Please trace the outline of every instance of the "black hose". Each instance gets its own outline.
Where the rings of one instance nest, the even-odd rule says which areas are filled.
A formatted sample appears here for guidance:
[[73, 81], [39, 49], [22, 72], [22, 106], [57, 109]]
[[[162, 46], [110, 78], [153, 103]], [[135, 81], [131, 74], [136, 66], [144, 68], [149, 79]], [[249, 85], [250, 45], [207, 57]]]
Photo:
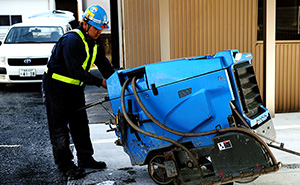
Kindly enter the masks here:
[[[123, 111], [124, 116], [129, 125], [134, 129], [139, 132], [150, 137], [151, 137], [169, 142], [181, 148], [185, 151], [187, 152], [187, 153], [191, 158], [196, 166], [197, 168], [199, 165], [198, 161], [195, 157], [186, 147], [176, 141], [169, 138], [151, 133], [141, 129], [132, 122], [126, 111], [125, 102], [125, 97], [124, 99], [125, 94], [125, 90], [129, 83], [131, 79], [130, 77], [129, 79], [127, 79], [123, 85], [121, 92], [121, 107]], [[203, 176], [203, 174], [201, 170], [201, 176]], [[199, 168], [200, 170], [200, 167]]]
[[233, 129], [232, 127], [226, 128], [222, 128], [217, 130], [213, 130], [199, 133], [191, 133], [181, 132], [168, 127], [163, 124], [156, 119], [146, 108], [138, 95], [136, 88], [136, 77], [133, 77], [132, 82], [132, 89], [135, 97], [137, 101], [141, 108], [150, 119], [156, 124], [163, 129], [164, 129], [169, 132], [178, 135], [188, 137], [197, 137], [215, 134], [219, 133], [220, 134], [228, 132], [237, 132], [246, 134], [251, 136], [257, 140], [267, 151], [275, 164], [277, 164], [277, 161], [267, 145], [259, 136], [248, 129], [234, 127]]
[[[199, 162], [198, 161], [192, 153], [184, 146], [176, 141], [166, 137], [158, 135], [145, 131], [141, 129], [132, 122], [128, 115], [126, 111], [125, 102], [125, 90], [128, 85], [130, 83], [130, 79], [135, 81], [132, 83], [133, 91], [135, 94], [137, 101], [140, 101], [140, 99], [137, 95], [136, 88], [135, 82], [136, 78], [132, 78], [127, 79], [123, 85], [121, 92], [121, 107], [123, 111], [124, 116], [130, 126], [137, 131], [147, 136], [166, 141], [171, 143], [183, 149], [191, 158], [199, 169], [201, 177], [203, 176], [203, 172], [199, 166]], [[242, 128], [222, 128], [217, 130], [213, 130], [200, 133], [186, 133], [177, 131], [167, 127], [158, 121], [162, 127], [164, 129], [166, 128], [172, 132], [177, 133], [177, 135], [185, 134], [182, 136], [194, 136], [192, 137], [209, 135], [218, 133], [221, 134], [228, 132], [237, 132], [246, 134], [251, 136], [257, 140], [269, 155], [274, 165], [278, 165], [277, 161], [267, 145], [266, 144], [261, 138], [254, 133], [246, 129]], [[149, 116], [147, 115], [150, 119], [153, 118], [156, 120], [149, 112]], [[145, 110], [143, 110], [145, 113], [149, 111], [143, 106]], [[278, 169], [280, 168], [276, 168], [276, 172]]]

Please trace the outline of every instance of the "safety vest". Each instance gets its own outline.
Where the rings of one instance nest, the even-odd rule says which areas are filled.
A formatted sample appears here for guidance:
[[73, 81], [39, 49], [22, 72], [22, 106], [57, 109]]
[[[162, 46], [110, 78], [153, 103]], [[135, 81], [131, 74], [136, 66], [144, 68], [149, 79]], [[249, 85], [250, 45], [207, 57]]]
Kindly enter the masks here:
[[[82, 32], [78, 29], [75, 29], [70, 31], [71, 32], [76, 32], [81, 38], [85, 46], [85, 48], [87, 56], [83, 64], [82, 63], [82, 68], [88, 71], [89, 73], [92, 66], [93, 65], [96, 58], [97, 53], [97, 49], [98, 47], [96, 43], [95, 42], [95, 46], [93, 48], [93, 54], [90, 65], [88, 66], [87, 67], [90, 57], [89, 48], [84, 36]], [[75, 85], [83, 86], [83, 82], [77, 79], [75, 79], [68, 77], [55, 73], [53, 73], [52, 76], [52, 78], [63, 82]], [[48, 71], [48, 67], [46, 70], [46, 74]]]

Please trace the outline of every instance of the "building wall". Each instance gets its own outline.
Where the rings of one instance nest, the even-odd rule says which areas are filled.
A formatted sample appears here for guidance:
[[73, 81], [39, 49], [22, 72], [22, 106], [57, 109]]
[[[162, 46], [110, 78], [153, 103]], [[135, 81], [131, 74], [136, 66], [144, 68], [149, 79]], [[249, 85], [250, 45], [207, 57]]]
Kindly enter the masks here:
[[[23, 22], [27, 20], [28, 16], [33, 13], [42, 11], [55, 9], [55, 1], [53, 0], [30, 0], [26, 1], [22, 0], [0, 0], [0, 15], [22, 15], [22, 18]], [[10, 26], [0, 26], [0, 39], [1, 41], [4, 37], [9, 27]]]
[[[198, 55], [213, 54], [221, 50], [232, 49], [239, 49], [240, 52], [251, 52], [255, 50], [256, 34], [256, 26], [257, 14], [257, 0], [228, 0], [224, 1], [216, 0], [170, 0], [170, 45], [171, 53], [170, 55], [172, 59]], [[123, 1], [124, 7], [124, 24], [126, 67], [133, 67], [144, 64], [160, 61], [160, 53], [159, 16], [159, 11], [158, 0], [127, 0]]]
[[[237, 49], [241, 52], [251, 52], [255, 58], [252, 61], [261, 93], [263, 94], [264, 77], [263, 76], [264, 69], [263, 64], [263, 45], [262, 41], [257, 41], [258, 0], [169, 0], [170, 24], [170, 55], [171, 59], [210, 54], [214, 54], [220, 50], [233, 49]], [[161, 54], [159, 28], [159, 0], [122, 0], [123, 6], [123, 22], [125, 67], [128, 68], [161, 61]], [[275, 112], [300, 111], [300, 89], [299, 85], [300, 79], [300, 41], [276, 41], [276, 51], [275, 66], [276, 70], [275, 89]]]
[[125, 62], [124, 67], [127, 68], [136, 67], [143, 64], [147, 64], [160, 61], [160, 46], [159, 23], [159, 7], [158, 0], [123, 0], [123, 13], [124, 17], [123, 19], [124, 45], [124, 60]]
[[27, 1], [21, 0], [0, 0], [0, 15], [15, 15], [15, 14], [19, 15], [23, 15], [23, 20], [26, 20], [29, 15], [35, 12], [50, 10], [49, 4], [48, 0], [31, 0]]
[[[299, 65], [300, 57], [300, 41], [276, 41], [275, 72], [275, 109], [277, 112], [300, 111], [300, 86], [299, 88], [300, 80], [300, 63]], [[263, 43], [259, 41], [256, 45], [256, 60], [258, 64], [256, 67], [257, 68], [256, 72], [261, 74], [263, 69]]]
[[171, 50], [171, 57], [174, 58], [199, 55], [213, 54], [221, 50], [232, 49], [237, 49], [241, 52], [248, 52], [253, 50], [256, 39], [256, 30], [254, 29], [256, 25], [257, 15], [257, 2], [254, 0], [228, 0], [224, 1], [216, 0], [170, 0], [170, 10]]

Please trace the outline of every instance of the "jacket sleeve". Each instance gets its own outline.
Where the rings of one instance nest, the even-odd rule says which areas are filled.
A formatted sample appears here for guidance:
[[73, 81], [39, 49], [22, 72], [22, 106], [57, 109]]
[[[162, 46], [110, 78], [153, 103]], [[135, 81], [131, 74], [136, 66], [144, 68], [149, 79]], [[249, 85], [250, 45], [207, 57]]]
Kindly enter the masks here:
[[95, 85], [99, 87], [100, 87], [102, 83], [102, 79], [99, 78], [94, 76], [82, 68], [83, 61], [85, 61], [87, 55], [86, 54], [85, 46], [77, 35], [75, 36], [76, 33], [71, 33], [66, 36], [66, 37], [67, 38], [62, 41], [62, 46], [64, 61], [71, 78], [77, 79], [89, 85]]

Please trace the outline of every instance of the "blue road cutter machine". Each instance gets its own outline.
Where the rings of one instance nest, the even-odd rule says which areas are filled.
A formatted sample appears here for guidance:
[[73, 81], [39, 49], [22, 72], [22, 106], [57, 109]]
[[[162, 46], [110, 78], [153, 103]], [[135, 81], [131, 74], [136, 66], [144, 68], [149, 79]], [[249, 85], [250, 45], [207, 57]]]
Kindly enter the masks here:
[[125, 152], [129, 155], [132, 165], [148, 165], [148, 171], [152, 179], [158, 184], [229, 184], [235, 181], [250, 181], [261, 175], [276, 172], [282, 164], [277, 162], [266, 143], [274, 141], [276, 135], [269, 112], [263, 105], [251, 61], [252, 57], [251, 53], [241, 53], [237, 50], [220, 51], [215, 55], [209, 55], [162, 62], [138, 67], [133, 69], [120, 70], [114, 73], [107, 81], [109, 98], [113, 112], [116, 117], [114, 129], [118, 139], [115, 144], [123, 146]]

